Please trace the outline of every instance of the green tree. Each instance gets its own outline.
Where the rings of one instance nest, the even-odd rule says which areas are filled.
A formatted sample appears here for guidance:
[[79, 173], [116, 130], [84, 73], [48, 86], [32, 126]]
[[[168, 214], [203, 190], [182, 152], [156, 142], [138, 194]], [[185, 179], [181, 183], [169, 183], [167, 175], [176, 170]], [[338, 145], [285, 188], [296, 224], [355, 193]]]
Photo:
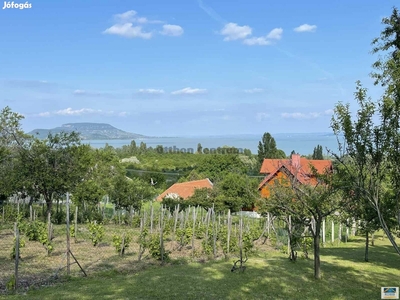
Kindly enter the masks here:
[[382, 23], [385, 27], [378, 38], [374, 39], [372, 43], [373, 47], [372, 53], [384, 54], [373, 64], [374, 70], [371, 75], [375, 80], [375, 85], [381, 85], [384, 89], [384, 93], [380, 103], [380, 111], [382, 122], [382, 130], [386, 133], [386, 138], [388, 154], [388, 159], [391, 163], [390, 172], [396, 206], [398, 227], [400, 231], [400, 166], [398, 162], [400, 161], [400, 15], [397, 8], [393, 8], [391, 16], [383, 18]]
[[[351, 185], [354, 192], [361, 198], [367, 199], [369, 204], [376, 212], [382, 228], [398, 254], [400, 254], [400, 250], [392, 234], [393, 226], [392, 221], [397, 219], [397, 228], [400, 224], [399, 164], [400, 136], [399, 130], [400, 110], [400, 19], [397, 9], [394, 8], [391, 17], [383, 19], [383, 24], [386, 25], [379, 38], [373, 40], [373, 53], [382, 53], [386, 54], [373, 64], [374, 70], [371, 75], [375, 80], [375, 84], [384, 87], [384, 93], [380, 100], [376, 102], [367, 97], [367, 91], [358, 81], [355, 94], [359, 108], [357, 112], [356, 120], [352, 120], [349, 104], [345, 105], [341, 103], [336, 105], [334, 115], [332, 119], [332, 128], [337, 136], [344, 135], [345, 146], [339, 143], [341, 153], [335, 156], [346, 172], [347, 178], [352, 178], [342, 185]], [[346, 160], [351, 162], [354, 168], [347, 168]], [[389, 173], [390, 184], [387, 184], [387, 177]], [[375, 121], [378, 115], [380, 121]]]
[[201, 144], [202, 143], [198, 143], [197, 148], [197, 152], [195, 153], [202, 154], [202, 150], [203, 148]]
[[[374, 233], [376, 230], [380, 229], [380, 222], [376, 210], [369, 204], [369, 200], [363, 196], [363, 193], [358, 189], [354, 189], [354, 185], [348, 185], [347, 182], [351, 182], [354, 178], [349, 175], [356, 171], [357, 167], [352, 164], [351, 160], [346, 159], [346, 167], [340, 164], [336, 164], [335, 169], [338, 178], [341, 180], [336, 182], [337, 187], [343, 191], [343, 202], [340, 214], [341, 221], [349, 227], [354, 225], [353, 221], [357, 220], [356, 224], [359, 232], [363, 233], [366, 237], [365, 242], [365, 248], [364, 259], [367, 263], [369, 260], [369, 235]], [[363, 178], [367, 182], [371, 179], [367, 173], [368, 178]], [[382, 211], [387, 208], [381, 207]]]
[[258, 197], [258, 193], [256, 193], [259, 181], [250, 178], [246, 175], [234, 173], [229, 173], [220, 181], [215, 184], [216, 189], [218, 193], [218, 200], [222, 202], [225, 209], [229, 209], [233, 212], [241, 211], [239, 210], [243, 209], [252, 209]]
[[308, 226], [313, 238], [314, 258], [314, 277], [320, 280], [320, 235], [323, 219], [337, 211], [341, 208], [342, 204], [340, 193], [333, 183], [335, 182], [335, 176], [329, 173], [323, 174], [317, 174], [316, 170], [313, 170], [314, 175], [317, 180], [318, 184], [303, 184], [297, 180], [296, 174], [285, 179], [284, 178], [275, 180], [270, 192], [270, 196], [264, 202], [269, 211], [275, 215], [284, 217], [291, 216], [293, 224], [302, 224]]
[[110, 194], [110, 200], [115, 204], [118, 209], [125, 209], [127, 210], [131, 207], [136, 210], [140, 210], [141, 207], [144, 200], [150, 200], [155, 194], [154, 188], [153, 188], [138, 178], [129, 179], [124, 176], [116, 176], [113, 181], [113, 188]]
[[[400, 254], [399, 249], [391, 232], [391, 219], [396, 216], [392, 214], [386, 215], [382, 212], [393, 210], [394, 206], [393, 200], [390, 196], [390, 191], [391, 187], [386, 184], [387, 175], [390, 171], [391, 165], [388, 158], [387, 137], [383, 129], [382, 124], [374, 125], [373, 118], [377, 114], [376, 104], [366, 97], [367, 90], [362, 87], [359, 81], [357, 87], [356, 97], [359, 107], [356, 120], [352, 120], [349, 104], [345, 105], [340, 103], [336, 105], [334, 115], [332, 119], [332, 127], [336, 135], [338, 136], [343, 134], [346, 144], [345, 148], [339, 141], [339, 147], [342, 151], [341, 155], [335, 154], [338, 163], [341, 167], [338, 171], [342, 172], [341, 178], [343, 179], [341, 183], [343, 190], [351, 190], [357, 197], [358, 201], [358, 205], [362, 206], [368, 204], [375, 210], [382, 228], [388, 237], [395, 249]], [[366, 204], [363, 199], [367, 200]]]
[[247, 172], [247, 168], [245, 164], [241, 160], [238, 155], [231, 155], [213, 154], [201, 156], [201, 160], [196, 169], [198, 173], [203, 174], [213, 182], [218, 179], [221, 179], [229, 173], [234, 172], [240, 174], [244, 174]]
[[94, 209], [102, 199], [106, 193], [96, 181], [92, 180], [85, 180], [78, 183], [74, 190], [74, 192], [72, 195], [72, 200], [74, 204], [80, 207], [89, 207], [89, 209]]
[[322, 160], [324, 159], [323, 154], [323, 149], [321, 145], [318, 145], [314, 148], [312, 158], [314, 160]]
[[259, 142], [258, 147], [258, 159], [260, 164], [263, 164], [262, 163], [265, 158], [274, 159], [286, 158], [286, 154], [282, 150], [278, 149], [275, 140], [271, 135], [271, 134], [267, 132], [263, 136], [261, 141]]
[[23, 133], [20, 122], [23, 120], [23, 116], [13, 111], [8, 106], [0, 111], [0, 195], [4, 195], [5, 197], [16, 191], [21, 191], [21, 189], [16, 189], [15, 184], [20, 180], [15, 172], [14, 172], [16, 160], [19, 152], [23, 150], [27, 140], [28, 136]]
[[81, 181], [86, 168], [80, 161], [80, 147], [86, 147], [80, 145], [80, 135], [74, 132], [68, 133], [63, 132], [55, 135], [49, 134], [47, 139], [44, 140], [34, 139], [18, 153], [18, 159], [15, 165], [14, 172], [16, 172], [20, 178], [19, 184], [20, 188], [24, 187], [30, 195], [42, 195], [47, 205], [47, 213], [51, 211], [53, 200], [72, 190]]

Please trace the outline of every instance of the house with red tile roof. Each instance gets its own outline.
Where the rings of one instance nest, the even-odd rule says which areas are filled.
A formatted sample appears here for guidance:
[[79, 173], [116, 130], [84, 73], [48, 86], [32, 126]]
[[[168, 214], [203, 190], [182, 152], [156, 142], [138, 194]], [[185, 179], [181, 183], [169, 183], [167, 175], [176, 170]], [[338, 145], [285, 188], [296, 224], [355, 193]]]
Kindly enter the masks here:
[[156, 198], [157, 201], [162, 201], [166, 196], [167, 198], [180, 199], [178, 198], [186, 199], [193, 195], [196, 189], [207, 188], [213, 189], [213, 184], [207, 177], [206, 179], [191, 181], [180, 183], [176, 183], [174, 184]]
[[262, 166], [261, 165], [260, 173], [266, 176], [260, 184], [258, 189], [260, 192], [262, 197], [268, 197], [270, 194], [270, 189], [276, 179], [294, 179], [301, 184], [307, 184], [316, 185], [318, 181], [315, 177], [313, 169], [318, 174], [322, 174], [332, 171], [332, 161], [328, 160], [311, 160], [302, 157], [298, 154], [293, 154], [291, 159], [264, 159]]

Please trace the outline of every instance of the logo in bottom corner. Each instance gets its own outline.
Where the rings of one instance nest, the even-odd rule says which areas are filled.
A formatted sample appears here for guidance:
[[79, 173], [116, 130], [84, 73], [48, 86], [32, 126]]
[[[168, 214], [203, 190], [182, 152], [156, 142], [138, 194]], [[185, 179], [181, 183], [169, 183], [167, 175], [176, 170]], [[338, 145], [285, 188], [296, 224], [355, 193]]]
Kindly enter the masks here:
[[399, 299], [399, 287], [381, 287], [381, 299]]

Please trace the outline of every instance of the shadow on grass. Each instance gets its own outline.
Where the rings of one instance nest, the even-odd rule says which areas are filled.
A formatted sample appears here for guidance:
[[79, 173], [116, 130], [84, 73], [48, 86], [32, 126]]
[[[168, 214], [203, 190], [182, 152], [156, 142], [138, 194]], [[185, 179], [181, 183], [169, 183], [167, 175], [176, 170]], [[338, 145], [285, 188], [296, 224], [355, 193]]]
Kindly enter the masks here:
[[387, 268], [393, 268], [399, 270], [400, 268], [400, 256], [395, 252], [394, 248], [390, 245], [377, 245], [373, 246], [369, 246], [369, 250], [368, 257], [369, 262], [365, 262], [365, 248], [361, 247], [354, 248], [346, 247], [325, 248], [321, 249], [321, 256], [330, 256], [334, 257], [338, 260], [344, 260], [356, 263], [369, 263]]
[[157, 263], [150, 264], [143, 262], [131, 262], [129, 266], [137, 272], [122, 275], [115, 272], [109, 272], [99, 275], [86, 278], [74, 278], [65, 284], [29, 292], [27, 296], [16, 296], [9, 298], [44, 299], [194, 299], [364, 299], [380, 299], [380, 287], [398, 283], [398, 274], [385, 273], [381, 268], [362, 269], [360, 262], [351, 261], [355, 256], [348, 253], [348, 249], [323, 249], [323, 255], [332, 250], [331, 255], [350, 261], [324, 261], [322, 256], [322, 270], [323, 278], [317, 281], [313, 279], [313, 261], [300, 259], [295, 263], [290, 262], [287, 258], [276, 254], [268, 255], [264, 258], [250, 257], [246, 264], [248, 269], [243, 273], [231, 272], [232, 261], [223, 261], [203, 263], [187, 263], [183, 261], [162, 266]]

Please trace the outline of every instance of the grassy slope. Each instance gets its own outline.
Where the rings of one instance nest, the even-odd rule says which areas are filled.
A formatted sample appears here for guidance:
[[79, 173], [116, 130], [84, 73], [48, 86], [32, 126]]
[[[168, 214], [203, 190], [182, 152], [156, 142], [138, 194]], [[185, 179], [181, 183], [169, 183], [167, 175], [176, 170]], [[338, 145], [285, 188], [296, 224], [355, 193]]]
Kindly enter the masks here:
[[364, 299], [380, 299], [380, 287], [385, 286], [400, 286], [400, 258], [393, 250], [387, 241], [378, 240], [370, 253], [370, 263], [363, 262], [363, 248], [362, 239], [338, 247], [322, 248], [322, 269], [323, 279], [319, 281], [313, 280], [313, 260], [298, 259], [296, 263], [289, 262], [285, 255], [272, 251], [263, 253], [258, 257], [252, 257], [248, 260], [246, 273], [240, 274], [230, 272], [232, 261], [224, 261], [204, 263], [171, 264], [163, 267], [153, 266], [133, 274], [118, 274], [111, 272], [87, 278], [75, 278], [64, 284], [32, 291], [25, 295], [6, 297], [10, 299], [151, 299]]

